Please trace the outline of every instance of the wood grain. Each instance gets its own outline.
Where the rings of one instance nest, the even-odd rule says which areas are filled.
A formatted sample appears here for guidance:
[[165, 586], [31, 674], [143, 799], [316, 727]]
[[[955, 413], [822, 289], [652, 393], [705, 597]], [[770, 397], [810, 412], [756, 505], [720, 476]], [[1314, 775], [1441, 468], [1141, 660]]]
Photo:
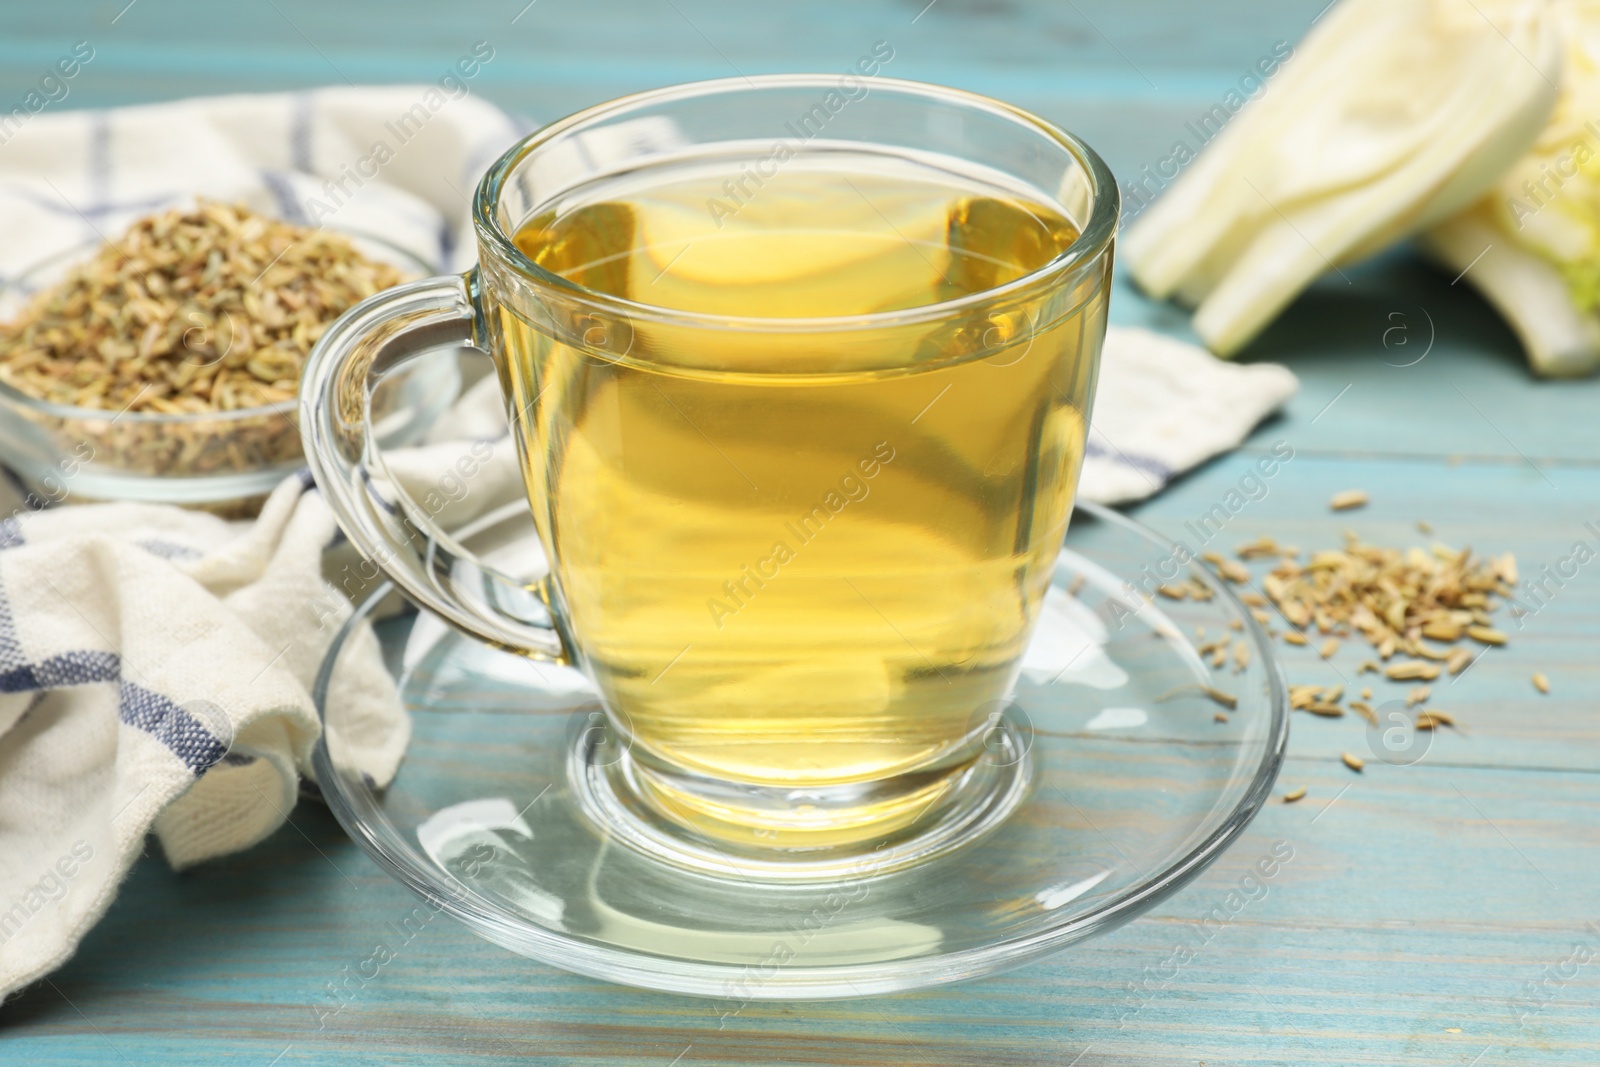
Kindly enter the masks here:
[[[1526, 1020], [1513, 1000], [1561, 965], [1600, 915], [1600, 733], [1594, 710], [1600, 695], [1600, 563], [1590, 563], [1482, 662], [1433, 702], [1461, 717], [1465, 733], [1440, 733], [1419, 765], [1345, 770], [1336, 754], [1366, 744], [1358, 721], [1297, 718], [1281, 789], [1307, 785], [1305, 801], [1271, 804], [1229, 856], [1150, 916], [1048, 962], [954, 989], [860, 1002], [752, 1006], [723, 1019], [709, 1003], [612, 987], [513, 957], [442, 918], [428, 926], [337, 1015], [318, 1018], [325, 994], [415, 902], [350, 844], [325, 810], [304, 803], [284, 830], [254, 851], [178, 876], [147, 856], [74, 961], [0, 1010], [0, 1064], [681, 1064], [1294, 1065], [1591, 1065], [1600, 1046], [1600, 960], [1551, 981]], [[0, 16], [0, 94], [19, 98], [74, 40], [89, 39], [98, 51], [60, 107], [105, 106], [205, 93], [429, 80], [475, 39], [498, 50], [476, 90], [506, 106], [544, 120], [632, 89], [743, 72], [841, 68], [879, 38], [897, 49], [888, 73], [989, 91], [1072, 126], [1126, 175], [1153, 160], [1276, 39], [1298, 39], [1322, 0], [1073, 0], [907, 0], [774, 6], [665, 0], [409, 3], [361, 6], [286, 0], [221, 6], [191, 0], [113, 0], [86, 5], [16, 5]], [[1318, 283], [1244, 357], [1285, 361], [1301, 376], [1302, 393], [1241, 452], [1206, 465], [1133, 513], [1173, 537], [1236, 484], [1252, 453], [1287, 440], [1296, 456], [1218, 540], [1228, 546], [1264, 534], [1307, 547], [1335, 545], [1345, 527], [1381, 544], [1421, 543], [1420, 518], [1445, 542], [1517, 553], [1526, 574], [1558, 561], [1600, 516], [1600, 382], [1542, 383], [1529, 379], [1509, 333], [1472, 292], [1402, 253]], [[1175, 974], [1166, 961], [1254, 858], [1282, 839], [1296, 850], [1280, 878]], [[1188, 336], [1184, 315], [1122, 286], [1112, 317]], [[1349, 642], [1330, 666], [1297, 649], [1283, 657], [1292, 681], [1347, 679], [1365, 652]], [[1372, 493], [1366, 510], [1332, 516], [1326, 498], [1345, 487]], [[1540, 697], [1527, 679], [1537, 669], [1551, 676], [1553, 693]], [[1148, 980], [1148, 1002], [1125, 991]]]
[[[251, 853], [180, 877], [146, 861], [75, 961], [7, 1007], [0, 1049], [19, 1063], [150, 1062], [178, 1065], [234, 1062], [325, 1063], [542, 1062], [664, 1064], [690, 1045], [684, 1063], [790, 1064], [925, 1063], [1065, 1064], [1089, 1047], [1080, 1064], [1435, 1064], [1464, 1063], [1492, 1044], [1486, 1063], [1581, 1063], [1600, 1039], [1590, 976], [1582, 972], [1523, 1026], [1512, 999], [1567, 956], [1586, 922], [1600, 921], [1590, 884], [1600, 833], [1600, 803], [1594, 774], [1436, 766], [1370, 767], [1359, 777], [1325, 759], [1294, 759], [1284, 779], [1310, 788], [1298, 805], [1271, 804], [1235, 849], [1194, 885], [1144, 919], [1049, 962], [955, 989], [857, 1002], [751, 1006], [725, 1019], [717, 1003], [638, 992], [579, 978], [511, 956], [442, 918], [426, 927], [335, 1016], [318, 1016], [327, 993], [416, 902], [367, 862], [322, 809], [301, 807], [291, 828]], [[1281, 840], [1295, 853], [1263, 897], [1207, 939], [1196, 928], [1256, 858]], [[1172, 950], [1205, 939], [1194, 960], [1172, 975]], [[1153, 990], [1146, 1003], [1123, 992], [1147, 976]]]

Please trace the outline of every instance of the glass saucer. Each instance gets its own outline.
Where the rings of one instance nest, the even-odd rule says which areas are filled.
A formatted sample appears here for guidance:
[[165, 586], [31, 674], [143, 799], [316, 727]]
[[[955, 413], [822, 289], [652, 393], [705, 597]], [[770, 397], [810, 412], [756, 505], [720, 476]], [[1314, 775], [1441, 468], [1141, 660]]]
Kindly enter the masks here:
[[[314, 756], [322, 793], [340, 822], [388, 873], [492, 942], [546, 963], [610, 981], [729, 1001], [846, 997], [908, 990], [1013, 968], [1130, 921], [1189, 882], [1236, 839], [1267, 797], [1282, 759], [1288, 729], [1285, 687], [1268, 641], [1244, 605], [1184, 552], [1140, 525], [1100, 506], [1078, 504], [1039, 626], [1010, 699], [987, 711], [994, 741], [983, 758], [1008, 766], [1027, 761], [1026, 785], [1002, 817], [962, 844], [907, 865], [869, 859], [829, 877], [796, 881], [770, 878], [729, 856], [720, 866], [643, 851], [611, 832], [583, 798], [582, 767], [604, 764], [607, 734], [594, 691], [581, 673], [478, 644], [425, 613], [380, 622], [378, 631], [414, 726], [410, 747], [394, 783], [380, 792], [320, 742]], [[544, 567], [524, 503], [491, 515], [457, 538], [502, 574], [535, 577]], [[314, 692], [325, 721], [341, 713], [326, 700], [354, 621], [334, 641]], [[1224, 637], [1250, 651], [1244, 668], [1210, 668], [1195, 646]], [[362, 603], [355, 620], [368, 617], [385, 598], [386, 586]], [[1155, 594], [1161, 584], [1189, 590], [1181, 600]]]

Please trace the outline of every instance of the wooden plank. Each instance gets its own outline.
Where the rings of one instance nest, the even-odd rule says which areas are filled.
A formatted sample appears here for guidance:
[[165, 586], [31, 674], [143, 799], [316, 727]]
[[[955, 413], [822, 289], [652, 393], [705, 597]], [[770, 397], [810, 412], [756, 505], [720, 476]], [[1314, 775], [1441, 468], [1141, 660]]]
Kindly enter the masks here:
[[[375, 1063], [548, 1062], [660, 1065], [679, 1064], [1067, 1064], [1247, 1064], [1466, 1064], [1487, 1047], [1481, 1064], [1590, 1064], [1600, 1038], [1595, 1002], [1600, 963], [1563, 968], [1575, 941], [1600, 946], [1600, 916], [1589, 888], [1600, 834], [1600, 775], [1436, 766], [1370, 767], [1360, 777], [1324, 761], [1294, 760], [1285, 774], [1311, 791], [1299, 805], [1272, 804], [1220, 864], [1144, 920], [1020, 972], [945, 990], [852, 1002], [752, 1005], [724, 1018], [728, 1005], [622, 989], [534, 964], [482, 942], [448, 919], [430, 922], [369, 980], [353, 980], [343, 1012], [319, 1016], [329, 983], [342, 981], [417, 903], [363, 857], [322, 809], [303, 804], [289, 827], [256, 850], [180, 876], [147, 858], [75, 960], [5, 1008], [5, 1052], [18, 1063], [271, 1064]], [[1227, 894], [1277, 841], [1288, 841], [1294, 857], [1246, 904], [1230, 907]], [[1514, 1001], [1548, 966], [1564, 971], [1523, 1026]], [[1182, 967], [1170, 960], [1182, 944], [1196, 951]], [[1134, 998], [1126, 986], [1141, 981], [1151, 992]]]
[[[695, 62], [712, 76], [773, 70], [840, 69], [875, 40], [885, 39], [929, 67], [1036, 71], [1041, 79], [1087, 77], [1100, 89], [1125, 87], [1141, 96], [1193, 91], [1200, 73], [1219, 71], [1234, 79], [1277, 39], [1296, 40], [1321, 6], [1321, 0], [1294, 0], [1268, 5], [1248, 0], [1183, 5], [1151, 0], [1082, 0], [1077, 4], [991, 3], [986, 0], [886, 0], [865, 4], [835, 0], [756, 12], [709, 0], [679, 0], [671, 6], [644, 0], [615, 0], [603, 7], [491, 0], [466, 0], [446, 6], [410, 0], [385, 5], [382, 17], [312, 0], [283, 0], [222, 11], [199, 0], [168, 0], [161, 4], [109, 0], [92, 9], [43, 7], [9, 12], [0, 64], [33, 67], [52, 61], [61, 46], [82, 38], [94, 42], [105, 92], [122, 88], [113, 76], [122, 62], [135, 63], [141, 52], [180, 47], [188, 61], [169, 74], [174, 84], [225, 75], [224, 56], [276, 53], [284, 82], [315, 72], [327, 81], [329, 62], [360, 83], [365, 66], [388, 65], [382, 76], [391, 81], [420, 56], [447, 58], [455, 44], [482, 38], [528, 59], [581, 56], [595, 69], [594, 77], [614, 85], [664, 62]], [[532, 82], [541, 76], [535, 67], [521, 75]]]
[[[1296, 720], [1284, 784], [1310, 787], [1299, 805], [1273, 804], [1218, 866], [1147, 918], [1041, 965], [954, 989], [851, 1003], [751, 1006], [725, 1019], [709, 1003], [621, 989], [520, 960], [445, 920], [431, 923], [336, 1016], [319, 1018], [316, 1005], [416, 903], [358, 852], [324, 811], [308, 804], [264, 846], [179, 877], [147, 857], [75, 961], [0, 1011], [0, 1061], [34, 1063], [416, 1063], [1063, 1064], [1586, 1064], [1595, 1060], [1600, 962], [1565, 968], [1575, 942], [1600, 945], [1593, 888], [1597, 835], [1595, 700], [1600, 581], [1587, 565], [1500, 650], [1472, 668], [1449, 703], [1471, 733], [1440, 735], [1421, 764], [1349, 773], [1333, 757], [1366, 741], [1353, 720]], [[426, 81], [480, 36], [498, 49], [474, 91], [544, 120], [633, 89], [747, 71], [839, 69], [874, 39], [894, 42], [892, 74], [966, 87], [1014, 101], [1081, 132], [1125, 176], [1158, 159], [1274, 39], [1295, 39], [1324, 2], [937, 0], [820, 3], [769, 10], [676, 0], [614, 0], [603, 8], [541, 0], [511, 24], [525, 0], [387, 3], [381, 11], [299, 0], [220, 8], [194, 0], [112, 0], [89, 7], [30, 5], [6, 11], [0, 54], [0, 106], [10, 107], [73, 40], [91, 39], [98, 52], [59, 107], [101, 106], [206, 93], [301, 88], [330, 83]], [[1285, 417], [1259, 429], [1249, 449], [1289, 440], [1297, 457], [1228, 527], [1227, 544], [1263, 533], [1307, 546], [1331, 544], [1346, 525], [1383, 544], [1418, 540], [1411, 523], [1428, 518], [1444, 541], [1518, 552], [1526, 574], [1560, 562], [1597, 514], [1597, 383], [1532, 382], [1505, 327], [1463, 286], [1399, 254], [1316, 286], [1245, 355], [1288, 362], [1304, 385]], [[1250, 450], [1195, 471], [1135, 514], [1174, 536], [1239, 481]], [[1258, 856], [1285, 839], [1296, 855], [1258, 900], [1206, 937], [1196, 929]], [[1186, 317], [1119, 286], [1113, 318], [1187, 335]], [[1348, 486], [1373, 492], [1367, 511], [1329, 517], [1326, 496]], [[1303, 652], [1285, 657], [1291, 678], [1338, 680]], [[1549, 1002], [1522, 1021], [1512, 1000], [1543, 979]], [[1122, 998], [1148, 967], [1158, 973], [1148, 1005]], [[1526, 681], [1534, 668], [1551, 674], [1555, 693], [1538, 698]], [[1174, 947], [1205, 938], [1194, 959], [1172, 974]], [[1413, 347], [1430, 318], [1435, 347], [1412, 368]], [[1347, 671], [1361, 653], [1348, 643], [1333, 665]]]
[[[1515, 553], [1524, 578], [1542, 584], [1520, 601], [1530, 614], [1515, 619], [1507, 606], [1494, 617], [1511, 639], [1457, 678], [1442, 676], [1428, 705], [1459, 716], [1466, 732], [1440, 731], [1432, 740], [1426, 759], [1452, 764], [1592, 769], [1599, 765], [1600, 723], [1592, 713], [1593, 694], [1600, 691], [1600, 663], [1593, 652], [1600, 642], [1600, 471], [1588, 466], [1551, 466], [1546, 480], [1525, 461], [1462, 464], [1428, 458], [1348, 459], [1304, 449], [1304, 422], [1292, 417], [1257, 433], [1255, 446], [1214, 461], [1132, 512], [1135, 517], [1199, 552], [1216, 550], [1230, 556], [1238, 545], [1264, 535], [1306, 550], [1341, 547], [1346, 528], [1374, 545], [1427, 547], [1436, 541], [1488, 554]], [[1356, 673], [1362, 661], [1377, 658], [1363, 640], [1345, 639], [1333, 660], [1324, 663], [1313, 649], [1276, 645], [1291, 682], [1374, 688], [1375, 703], [1402, 697], [1413, 686]], [[1311, 758], [1335, 761], [1342, 750], [1370, 755], [1366, 725], [1352, 715], [1335, 721], [1301, 713], [1294, 718], [1290, 751]], [[1202, 522], [1251, 469], [1257, 454], [1280, 441], [1296, 451], [1264, 485], [1266, 495], [1241, 507], [1216, 534]], [[1327, 504], [1332, 492], [1349, 488], [1368, 490], [1372, 502], [1361, 510], [1331, 513]], [[1552, 678], [1553, 693], [1541, 696], [1529, 681], [1536, 670]], [[1592, 554], [1590, 563], [1580, 564], [1579, 542]], [[1419, 519], [1433, 524], [1430, 536], [1416, 529]]]

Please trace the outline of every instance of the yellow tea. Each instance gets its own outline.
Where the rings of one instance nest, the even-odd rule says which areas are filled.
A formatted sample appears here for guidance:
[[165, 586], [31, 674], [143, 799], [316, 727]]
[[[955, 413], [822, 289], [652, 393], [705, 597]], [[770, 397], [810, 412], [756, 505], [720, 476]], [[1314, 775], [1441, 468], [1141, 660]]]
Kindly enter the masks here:
[[[1107, 279], [1039, 304], [980, 302], [919, 318], [914, 310], [994, 290], [1052, 261], [1078, 236], [1060, 207], [931, 163], [840, 151], [802, 154], [764, 179], [727, 158], [652, 168], [585, 188], [519, 227], [515, 242], [536, 265], [574, 284], [639, 304], [629, 320], [594, 324], [593, 345], [559, 338], [500, 305], [496, 313], [536, 525], [554, 561], [551, 592], [639, 764], [784, 791], [803, 812], [810, 791], [906, 776], [907, 788], [866, 803], [851, 817], [862, 831], [919, 805], [979, 752], [988, 714], [1011, 686], [1062, 540], [1080, 463]], [[668, 773], [648, 786], [687, 821], [725, 816], [699, 794], [679, 793]], [[688, 329], [652, 308], [728, 318], [738, 329]], [[820, 826], [817, 841], [850, 840], [854, 826]]]

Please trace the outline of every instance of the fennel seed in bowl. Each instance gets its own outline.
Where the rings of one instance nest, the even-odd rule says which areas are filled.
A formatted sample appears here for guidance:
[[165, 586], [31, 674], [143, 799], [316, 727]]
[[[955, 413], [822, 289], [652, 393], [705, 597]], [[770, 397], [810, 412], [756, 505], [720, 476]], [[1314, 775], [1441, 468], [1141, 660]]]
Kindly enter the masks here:
[[292, 416], [301, 371], [314, 343], [339, 315], [359, 301], [408, 278], [399, 268], [366, 256], [346, 236], [278, 221], [239, 205], [204, 201], [146, 217], [35, 295], [12, 321], [0, 324], [0, 381], [26, 397], [49, 405], [27, 415], [63, 447], [91, 445], [97, 461], [145, 475], [184, 477], [255, 470], [299, 461], [301, 444]]

